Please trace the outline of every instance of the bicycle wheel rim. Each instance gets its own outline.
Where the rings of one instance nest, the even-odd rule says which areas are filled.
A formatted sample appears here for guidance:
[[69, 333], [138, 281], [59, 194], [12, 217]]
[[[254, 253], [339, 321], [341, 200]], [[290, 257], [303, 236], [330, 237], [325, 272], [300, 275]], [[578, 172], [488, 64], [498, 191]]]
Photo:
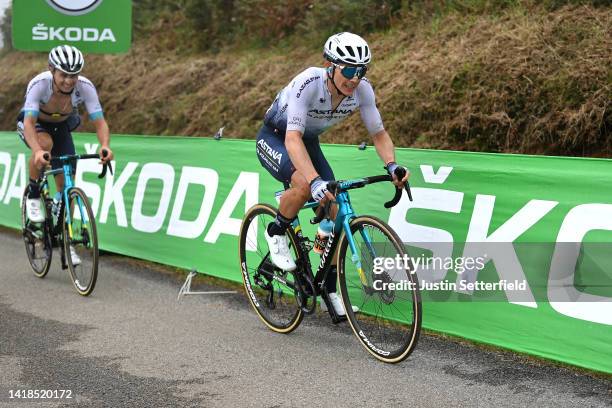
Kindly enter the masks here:
[[[95, 221], [89, 200], [82, 190], [73, 187], [68, 194], [68, 203], [64, 206], [63, 229], [63, 237], [65, 258], [73, 284], [78, 293], [84, 296], [88, 296], [93, 291], [97, 279], [98, 265], [98, 247], [96, 226]], [[71, 246], [77, 255], [80, 262], [77, 262], [71, 255]], [[66, 213], [70, 211], [70, 219], [69, 221]]]
[[[403, 259], [406, 253], [400, 240], [392, 229], [383, 222], [373, 217], [359, 217], [351, 222], [351, 230], [359, 256], [364, 274], [360, 274], [352, 259], [352, 254], [348, 247], [348, 237], [343, 236], [339, 253], [338, 266], [342, 298], [346, 309], [349, 322], [355, 334], [366, 350], [380, 360], [389, 363], [396, 363], [405, 359], [415, 348], [419, 337], [421, 322], [421, 305], [416, 274], [410, 272], [411, 268], [393, 270], [385, 274], [373, 274], [374, 258], [395, 258], [397, 254]], [[407, 285], [394, 290], [373, 290], [375, 280], [382, 282], [411, 282], [412, 286]], [[354, 313], [351, 306], [357, 306], [360, 312]], [[367, 245], [369, 240], [373, 245]]]
[[[273, 266], [269, 260], [267, 243], [263, 235], [269, 222], [273, 221], [277, 211], [269, 205], [258, 204], [251, 208], [245, 216], [242, 224], [239, 243], [240, 265], [243, 282], [247, 296], [260, 319], [273, 331], [281, 333], [289, 333], [299, 326], [303, 317], [303, 313], [290, 286], [283, 284], [283, 280], [291, 285], [294, 275], [290, 273], [284, 273]], [[288, 230], [290, 245], [294, 258], [298, 257], [295, 235]]]
[[44, 278], [48, 272], [50, 268], [52, 256], [52, 247], [48, 224], [50, 214], [46, 213], [46, 219], [44, 223], [40, 225], [33, 224], [27, 218], [25, 201], [29, 194], [29, 184], [24, 191], [22, 199], [21, 213], [22, 221], [22, 235], [24, 242], [29, 263], [34, 274], [40, 278]]

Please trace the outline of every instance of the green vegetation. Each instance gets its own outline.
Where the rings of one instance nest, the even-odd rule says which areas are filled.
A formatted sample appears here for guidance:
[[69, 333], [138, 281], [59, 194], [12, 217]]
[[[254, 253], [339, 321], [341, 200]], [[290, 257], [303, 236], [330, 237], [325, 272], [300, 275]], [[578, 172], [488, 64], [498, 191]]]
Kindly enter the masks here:
[[12, 37], [11, 28], [12, 12], [12, 8], [8, 7], [0, 17], [0, 34], [2, 35], [3, 43], [3, 48], [0, 52], [0, 56], [1, 55], [7, 52], [12, 49]]
[[[376, 90], [378, 104], [386, 126], [397, 145], [441, 149], [612, 157], [612, 32], [612, 8], [608, 1], [550, 0], [541, 1], [499, 0], [410, 1], [402, 0], [337, 0], [333, 2], [297, 0], [290, 3], [268, 0], [134, 0], [134, 45], [127, 55], [105, 56], [88, 55], [84, 74], [98, 86], [109, 123], [114, 133], [133, 133], [208, 136], [224, 125], [226, 137], [254, 138], [264, 113], [280, 88], [305, 67], [322, 64], [321, 43], [331, 33], [347, 29], [364, 35], [373, 49], [373, 62], [368, 75]], [[12, 129], [28, 80], [46, 68], [45, 55], [7, 51], [0, 57], [4, 80], [0, 85], [0, 129]], [[324, 142], [356, 143], [369, 140], [358, 114], [324, 134]]]

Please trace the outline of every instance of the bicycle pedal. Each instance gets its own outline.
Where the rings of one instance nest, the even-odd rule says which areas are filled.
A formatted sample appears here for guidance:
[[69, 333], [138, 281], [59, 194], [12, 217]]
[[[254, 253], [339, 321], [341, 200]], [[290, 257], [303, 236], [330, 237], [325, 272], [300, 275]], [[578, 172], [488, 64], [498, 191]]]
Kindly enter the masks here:
[[[303, 312], [307, 315], [313, 315], [316, 309], [316, 297], [306, 295], [302, 292], [298, 292], [296, 296], [297, 296], [297, 301], [298, 305]], [[310, 304], [308, 303], [310, 299]]]
[[316, 309], [316, 305], [315, 303], [314, 307], [301, 306], [302, 311], [307, 315], [312, 315], [315, 313]]
[[24, 237], [30, 240], [34, 241], [39, 240], [43, 238], [43, 233], [41, 230], [37, 229], [38, 230], [33, 230], [29, 228], [27, 228], [24, 232]]
[[334, 324], [338, 324], [343, 322], [347, 320], [346, 314], [342, 316], [334, 314], [336, 315], [332, 316], [332, 323]]

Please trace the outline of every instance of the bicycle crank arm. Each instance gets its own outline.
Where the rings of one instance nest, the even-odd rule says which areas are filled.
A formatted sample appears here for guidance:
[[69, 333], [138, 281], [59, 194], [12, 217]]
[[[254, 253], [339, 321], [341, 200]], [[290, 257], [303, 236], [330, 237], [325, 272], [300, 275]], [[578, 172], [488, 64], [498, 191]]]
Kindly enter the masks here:
[[311, 279], [307, 276], [301, 275], [298, 267], [293, 273], [295, 280], [295, 287], [296, 285], [295, 293], [296, 299], [299, 306], [305, 314], [309, 315], [314, 313], [316, 309], [316, 291]]
[[42, 237], [42, 232], [41, 230], [37, 230], [41, 233], [41, 236], [37, 235], [37, 231], [32, 229], [28, 228], [27, 227], [23, 233], [24, 237], [26, 237], [31, 240], [40, 240]]
[[297, 290], [296, 285], [282, 277], [277, 275], [274, 271], [276, 267], [266, 258], [264, 258], [258, 267], [257, 270], [258, 273], [263, 276], [269, 281], [275, 280], [286, 286], [292, 290]]

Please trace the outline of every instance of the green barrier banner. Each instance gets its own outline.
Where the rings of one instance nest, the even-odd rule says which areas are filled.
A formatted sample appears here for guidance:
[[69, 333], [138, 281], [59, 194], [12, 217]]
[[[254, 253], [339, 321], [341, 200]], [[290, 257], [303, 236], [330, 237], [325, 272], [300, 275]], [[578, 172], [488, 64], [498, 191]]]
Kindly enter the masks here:
[[127, 52], [131, 44], [131, 0], [13, 0], [13, 11], [12, 32], [13, 44], [16, 49], [28, 51], [48, 51], [55, 46], [65, 44], [74, 45], [82, 51], [90, 53], [114, 53]]
[[[380, 183], [349, 192], [356, 213], [373, 215], [388, 222], [406, 244], [423, 289], [423, 327], [612, 374], [612, 235], [612, 194], [608, 188], [612, 181], [612, 160], [608, 160], [397, 149], [397, 161], [411, 168], [412, 202], [405, 197], [390, 211], [382, 206], [395, 193], [391, 183]], [[253, 141], [200, 138], [115, 136], [111, 143], [116, 156], [115, 175], [97, 180], [101, 167], [95, 160], [80, 161], [75, 182], [91, 197], [102, 249], [205, 273], [238, 282], [242, 280], [238, 258], [238, 236], [242, 218], [248, 208], [259, 201], [276, 204], [274, 193], [283, 187], [260, 166]], [[20, 201], [27, 179], [28, 150], [15, 133], [0, 132], [0, 224], [16, 228], [20, 226]], [[324, 152], [340, 180], [385, 173], [373, 147], [360, 152], [355, 146], [323, 145]], [[93, 134], [76, 134], [75, 144], [79, 153], [96, 152], [98, 142]], [[313, 238], [315, 229], [307, 223], [313, 212], [300, 214], [305, 234]], [[387, 262], [403, 260], [380, 259], [380, 268]], [[104, 270], [100, 271], [99, 283], [104, 284]]]

